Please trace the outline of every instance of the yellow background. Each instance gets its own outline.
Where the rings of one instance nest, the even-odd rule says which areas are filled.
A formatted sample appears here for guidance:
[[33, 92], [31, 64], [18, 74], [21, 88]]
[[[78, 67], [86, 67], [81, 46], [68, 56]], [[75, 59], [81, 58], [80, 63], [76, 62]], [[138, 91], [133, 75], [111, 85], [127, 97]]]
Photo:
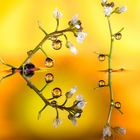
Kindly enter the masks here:
[[[78, 126], [75, 128], [67, 118], [67, 113], [60, 110], [60, 116], [64, 123], [57, 129], [53, 129], [52, 122], [55, 117], [55, 109], [47, 108], [38, 122], [37, 118], [37, 114], [43, 105], [43, 103], [39, 97], [28, 87], [22, 77], [18, 74], [15, 75], [3, 81], [0, 85], [0, 140], [20, 140], [31, 139], [38, 140], [43, 139], [50, 140], [79, 139], [87, 140], [100, 139], [101, 133], [107, 117], [109, 102], [109, 92], [107, 88], [95, 90], [92, 89], [97, 86], [97, 82], [102, 79], [107, 80], [107, 75], [96, 71], [100, 69], [106, 69], [107, 65], [107, 61], [103, 62], [99, 62], [96, 55], [92, 52], [98, 51], [99, 52], [107, 53], [109, 49], [109, 34], [107, 22], [103, 13], [103, 9], [100, 4], [100, 0], [88, 0], [84, 1], [78, 0], [0, 0], [0, 57], [9, 63], [18, 66], [22, 63], [27, 56], [26, 52], [34, 48], [44, 36], [42, 32], [38, 29], [37, 20], [40, 20], [47, 32], [51, 32], [55, 29], [56, 23], [52, 15], [53, 10], [57, 7], [63, 14], [60, 24], [60, 29], [66, 28], [68, 22], [74, 14], [79, 14], [79, 18], [82, 22], [82, 26], [84, 27], [84, 31], [88, 33], [88, 35], [83, 44], [78, 44], [75, 38], [70, 33], [69, 40], [73, 42], [77, 48], [79, 52], [77, 56], [72, 55], [70, 51], [63, 45], [63, 48], [59, 51], [53, 50], [50, 43], [45, 43], [44, 47], [49, 56], [55, 59], [55, 67], [47, 71], [52, 72], [55, 77], [55, 81], [46, 88], [44, 94], [50, 97], [51, 91], [54, 87], [60, 87], [64, 93], [69, 90], [72, 86], [76, 85], [79, 87], [77, 93], [81, 93], [88, 103], [81, 117], [78, 121]], [[121, 115], [114, 109], [111, 121], [113, 126], [119, 126], [127, 128], [127, 136], [116, 136], [116, 139], [131, 139], [140, 140], [140, 134], [140, 68], [140, 50], [139, 46], [140, 20], [139, 14], [140, 10], [140, 1], [138, 0], [133, 1], [123, 0], [122, 1], [114, 0], [117, 6], [127, 5], [128, 11], [120, 15], [114, 15], [111, 19], [113, 30], [117, 32], [120, 28], [125, 27], [122, 40], [115, 42], [115, 46], [113, 50], [113, 69], [124, 68], [128, 70], [125, 72], [113, 74], [113, 88], [116, 101], [121, 101], [124, 115]], [[45, 84], [44, 79], [45, 72], [37, 73], [32, 79], [36, 85], [40, 88]], [[33, 60], [37, 66], [43, 67], [45, 57], [39, 52], [34, 56]], [[1, 72], [0, 76], [6, 74]], [[3, 69], [2, 65], [0, 65], [0, 69]], [[65, 99], [63, 97], [60, 102]], [[70, 104], [74, 99], [68, 103]]]

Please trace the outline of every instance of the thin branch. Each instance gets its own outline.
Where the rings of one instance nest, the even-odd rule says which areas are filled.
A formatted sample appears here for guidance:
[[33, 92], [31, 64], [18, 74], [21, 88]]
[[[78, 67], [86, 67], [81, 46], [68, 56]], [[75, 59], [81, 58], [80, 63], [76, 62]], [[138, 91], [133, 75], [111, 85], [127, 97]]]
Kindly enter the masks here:
[[[113, 101], [114, 102], [113, 94], [112, 85], [112, 71], [108, 71], [108, 83], [110, 92], [110, 106], [108, 114], [107, 123], [107, 125], [110, 125], [110, 120], [112, 111], [114, 107], [111, 105]], [[110, 50], [108, 60], [108, 68], [109, 70], [112, 69], [112, 52], [114, 39], [112, 38], [113, 32], [112, 34], [112, 29], [109, 17], [107, 17], [109, 29], [110, 35]]]
[[40, 49], [47, 58], [47, 54], [42, 47], [41, 45]]
[[59, 113], [57, 107], [55, 108], [56, 110], [56, 115], [57, 113], [56, 118], [59, 118]]
[[48, 83], [46, 83], [44, 87], [40, 90], [39, 91], [41, 92], [47, 87]]
[[33, 49], [31, 53], [24, 61], [21, 66], [25, 65], [28, 61], [40, 48], [40, 46], [41, 46], [51, 37], [56, 36], [60, 34], [64, 35], [61, 33], [67, 32], [71, 32], [73, 31], [69, 28], [66, 29], [62, 30], [53, 32], [49, 34], [46, 35], [37, 46]]
[[5, 61], [1, 58], [0, 57], [0, 61], [2, 64], [12, 68], [17, 68], [9, 64], [5, 63]]
[[57, 31], [59, 27], [59, 19], [56, 19], [57, 25], [55, 31]]
[[114, 36], [114, 35], [119, 33], [123, 31], [124, 29], [124, 27], [119, 30], [119, 31], [112, 35]]
[[13, 75], [15, 73], [10, 73], [12, 74], [9, 74], [1, 78], [0, 81], [1, 82], [5, 79]]
[[66, 98], [64, 102], [61, 106], [63, 106], [67, 103], [68, 99]]
[[38, 19], [37, 23], [38, 22], [39, 29], [46, 35], [47, 35], [47, 32], [43, 29], [42, 25]]
[[38, 112], [38, 121], [40, 119], [41, 115], [41, 114], [45, 109], [47, 107], [46, 103], [43, 108]]
[[28, 77], [24, 76], [22, 76], [25, 80], [26, 81], [28, 86], [36, 92], [39, 97], [43, 100], [45, 104], [50, 105], [49, 101], [46, 99], [40, 91], [41, 90], [37, 90], [39, 89], [35, 87], [29, 79]]

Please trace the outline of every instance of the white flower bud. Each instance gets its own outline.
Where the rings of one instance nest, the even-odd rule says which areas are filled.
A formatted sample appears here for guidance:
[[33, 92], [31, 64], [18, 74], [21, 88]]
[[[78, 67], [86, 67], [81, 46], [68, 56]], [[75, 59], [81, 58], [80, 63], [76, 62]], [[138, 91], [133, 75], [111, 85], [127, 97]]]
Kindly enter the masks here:
[[111, 130], [110, 126], [105, 126], [103, 130], [103, 138], [108, 137], [112, 136], [111, 135]]
[[78, 94], [76, 98], [77, 101], [83, 101], [84, 100], [82, 96], [79, 94]]
[[83, 98], [81, 95], [77, 95], [76, 100], [77, 101], [79, 102], [76, 106], [77, 109], [83, 109], [87, 103]]
[[126, 133], [126, 129], [121, 127], [117, 127], [113, 128], [115, 131], [123, 135], [127, 134]]
[[53, 120], [53, 124], [54, 128], [56, 128], [60, 125], [62, 124], [62, 120], [60, 118], [56, 118]]
[[79, 109], [83, 109], [85, 107], [86, 103], [84, 100], [82, 101], [81, 101], [77, 104], [76, 108]]
[[71, 98], [73, 95], [77, 90], [77, 86], [74, 86], [73, 89], [72, 87], [70, 91], [66, 93], [66, 97], [69, 98]]
[[87, 34], [88, 33], [82, 32], [78, 32], [77, 34], [77, 38], [76, 38], [78, 43], [82, 43], [85, 38], [86, 38]]
[[77, 122], [75, 117], [73, 117], [70, 119], [74, 126], [77, 126]]
[[66, 45], [70, 50], [72, 53], [76, 55], [78, 52], [76, 48], [74, 46], [69, 40]]
[[123, 135], [127, 134], [126, 133], [126, 129], [124, 128], [119, 128], [119, 132]]
[[123, 6], [117, 9], [118, 14], [119, 13], [121, 13], [127, 11], [127, 7], [125, 6]]
[[112, 11], [112, 7], [108, 6], [110, 7], [106, 7], [105, 5], [104, 9], [104, 13], [106, 16], [110, 16], [110, 15]]
[[76, 25], [78, 21], [78, 15], [76, 15], [72, 17], [71, 22], [72, 25]]
[[64, 15], [56, 8], [53, 13], [54, 18], [59, 19]]

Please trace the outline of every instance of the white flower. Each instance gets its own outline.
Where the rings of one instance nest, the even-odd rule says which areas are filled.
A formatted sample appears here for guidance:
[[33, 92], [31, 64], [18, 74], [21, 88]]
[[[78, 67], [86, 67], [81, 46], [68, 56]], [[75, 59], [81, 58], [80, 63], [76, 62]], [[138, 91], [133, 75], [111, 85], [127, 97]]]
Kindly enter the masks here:
[[75, 117], [74, 116], [70, 118], [70, 119], [74, 126], [77, 126], [77, 122]]
[[124, 128], [119, 128], [119, 132], [123, 135], [127, 134], [126, 133], [126, 129]]
[[82, 96], [79, 94], [78, 96], [77, 94], [76, 100], [79, 101], [83, 101], [84, 100]]
[[78, 101], [77, 105], [76, 106], [77, 109], [83, 109], [87, 103], [83, 98], [81, 95], [77, 95], [76, 100], [77, 101]]
[[76, 29], [80, 29], [81, 27], [81, 26], [78, 19], [78, 15], [77, 15], [73, 16], [73, 17], [70, 22]]
[[108, 6], [110, 7], [106, 7], [105, 5], [104, 10], [104, 12], [106, 16], [110, 16], [110, 15], [112, 11], [112, 7]]
[[66, 93], [66, 97], [69, 98], [71, 98], [73, 95], [77, 90], [77, 86], [74, 86], [73, 89], [72, 87], [70, 91]]
[[78, 52], [76, 48], [74, 46], [69, 40], [66, 45], [67, 45], [67, 46], [70, 50], [72, 53], [76, 55]]
[[54, 128], [56, 128], [60, 125], [62, 124], [62, 120], [60, 118], [56, 118], [53, 120], [53, 124]]
[[127, 11], [127, 7], [126, 6], [122, 6], [122, 7], [117, 9], [117, 12], [120, 13]]
[[76, 118], [73, 117], [71, 120], [74, 126], [77, 126], [77, 123]]
[[72, 25], [76, 25], [78, 21], [78, 15], [76, 15], [72, 17], [71, 22]]
[[59, 19], [64, 15], [56, 8], [55, 9], [53, 13], [54, 18]]
[[86, 103], [84, 100], [82, 101], [81, 101], [77, 104], [76, 108], [79, 109], [83, 109], [85, 107]]
[[123, 135], [127, 134], [126, 133], [126, 129], [124, 128], [118, 127], [114, 127], [116, 128], [112, 128], [117, 132], [118, 132]]
[[73, 94], [77, 91], [78, 87], [77, 89], [77, 86], [73, 86], [75, 87], [71, 88], [70, 93]]
[[78, 38], [76, 38], [78, 43], [82, 43], [85, 38], [87, 35], [87, 33], [83, 32], [78, 32], [77, 37]]
[[76, 55], [78, 53], [76, 48], [73, 46], [71, 46], [70, 49], [71, 52]]
[[110, 126], [105, 126], [103, 130], [103, 138], [108, 137], [112, 136], [111, 135], [111, 130]]

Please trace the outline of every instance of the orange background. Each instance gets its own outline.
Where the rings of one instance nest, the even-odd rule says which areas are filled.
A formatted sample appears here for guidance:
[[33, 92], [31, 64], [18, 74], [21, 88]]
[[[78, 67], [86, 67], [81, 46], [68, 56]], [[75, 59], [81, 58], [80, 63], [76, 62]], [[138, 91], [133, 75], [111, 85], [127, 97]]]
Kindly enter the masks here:
[[[107, 88], [95, 90], [92, 89], [97, 86], [97, 82], [102, 79], [107, 80], [107, 75], [96, 71], [100, 69], [106, 69], [107, 65], [107, 61], [103, 62], [99, 62], [96, 55], [92, 52], [98, 51], [106, 54], [109, 50], [109, 34], [107, 22], [103, 13], [103, 9], [100, 4], [100, 0], [88, 0], [84, 1], [78, 0], [9, 0], [1, 1], [0, 3], [0, 57], [9, 63], [18, 66], [22, 63], [27, 56], [26, 52], [34, 48], [44, 36], [42, 32], [38, 29], [37, 20], [40, 20], [47, 32], [51, 32], [55, 29], [56, 23], [52, 15], [53, 10], [58, 7], [63, 14], [60, 24], [60, 29], [64, 29], [68, 26], [67, 24], [73, 15], [78, 14], [84, 28], [84, 31], [88, 33], [88, 35], [83, 44], [78, 44], [73, 36], [69, 34], [69, 38], [75, 45], [79, 52], [77, 56], [74, 56], [63, 44], [63, 48], [59, 51], [53, 50], [50, 43], [45, 43], [44, 47], [47, 53], [50, 57], [56, 59], [54, 68], [47, 70], [55, 75], [55, 81], [46, 88], [44, 94], [50, 97], [51, 91], [54, 87], [60, 87], [64, 93], [69, 90], [72, 86], [76, 85], [79, 87], [77, 93], [81, 93], [88, 103], [81, 117], [78, 121], [78, 126], [75, 128], [67, 118], [68, 113], [60, 111], [60, 116], [64, 123], [57, 129], [53, 129], [52, 122], [55, 117], [55, 110], [48, 107], [42, 115], [41, 119], [38, 122], [37, 117], [38, 111], [43, 107], [43, 103], [39, 97], [28, 87], [22, 77], [18, 74], [15, 75], [3, 81], [0, 85], [0, 140], [19, 140], [32, 139], [37, 140], [44, 139], [49, 140], [80, 139], [87, 140], [100, 139], [103, 127], [107, 118], [109, 103], [109, 92]], [[126, 0], [116, 0], [115, 2], [117, 6], [127, 5], [128, 11], [120, 15], [114, 15], [111, 19], [113, 30], [117, 32], [120, 28], [125, 27], [123, 33], [123, 37], [121, 41], [115, 41], [115, 45], [113, 51], [113, 69], [124, 68], [128, 70], [125, 72], [113, 74], [113, 88], [116, 101], [120, 101], [122, 104], [122, 110], [125, 114], [121, 116], [115, 109], [113, 113], [111, 121], [113, 126], [119, 126], [127, 128], [127, 136], [116, 136], [116, 139], [132, 139], [139, 140], [140, 138], [140, 85], [139, 78], [140, 80], [140, 57], [139, 59], [140, 50], [139, 46], [140, 20], [139, 14], [140, 10], [140, 0], [135, 0], [134, 2]], [[45, 72], [37, 73], [32, 79], [35, 84], [40, 88], [45, 84], [44, 78]], [[36, 65], [42, 67], [45, 58], [40, 51], [32, 58]], [[0, 76], [6, 74], [1, 72]], [[64, 100], [63, 96], [60, 102]], [[0, 69], [4, 68], [0, 65]], [[75, 93], [74, 98], [77, 97]]]

